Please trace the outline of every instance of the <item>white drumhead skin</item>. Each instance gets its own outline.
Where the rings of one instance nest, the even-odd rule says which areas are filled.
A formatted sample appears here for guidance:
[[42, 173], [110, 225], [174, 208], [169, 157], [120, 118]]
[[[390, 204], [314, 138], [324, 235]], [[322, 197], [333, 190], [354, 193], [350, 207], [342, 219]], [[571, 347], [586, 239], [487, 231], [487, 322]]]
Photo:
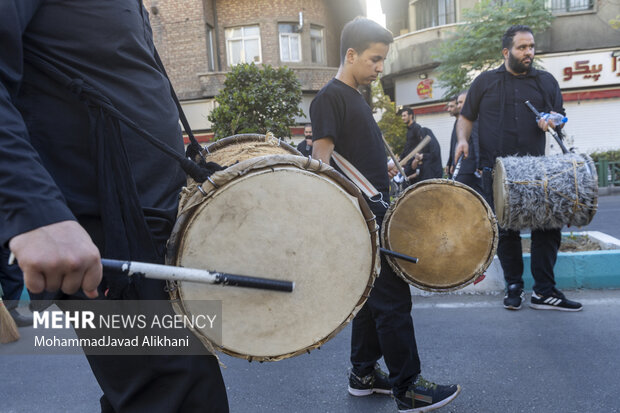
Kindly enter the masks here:
[[[372, 272], [372, 244], [367, 225], [358, 205], [358, 201], [329, 179], [294, 167], [279, 167], [272, 169], [255, 171], [232, 181], [220, 189], [194, 213], [182, 238], [176, 265], [230, 273], [295, 281], [295, 290], [289, 293], [183, 282], [179, 288], [187, 313], [197, 314], [202, 311], [198, 300], [222, 300], [222, 343], [214, 342], [226, 351], [254, 357], [276, 357], [305, 349], [325, 338], [342, 324], [352, 312], [362, 296]], [[209, 330], [201, 331], [208, 339]]]

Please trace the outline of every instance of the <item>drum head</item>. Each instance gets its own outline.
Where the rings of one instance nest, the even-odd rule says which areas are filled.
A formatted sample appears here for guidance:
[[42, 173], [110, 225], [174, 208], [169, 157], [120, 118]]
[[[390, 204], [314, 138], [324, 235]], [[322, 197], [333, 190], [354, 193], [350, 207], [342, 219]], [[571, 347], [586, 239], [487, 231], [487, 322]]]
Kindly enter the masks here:
[[449, 180], [432, 179], [421, 182], [407, 189], [390, 207], [384, 220], [382, 231], [382, 239], [386, 248], [418, 258], [418, 263], [414, 264], [391, 257], [386, 258], [394, 271], [411, 284], [419, 288], [432, 291], [448, 291], [463, 287], [473, 281], [488, 268], [494, 256], [497, 243], [497, 225], [490, 208], [483, 198], [468, 186]]
[[[228, 355], [257, 360], [277, 360], [300, 354], [321, 344], [342, 328], [365, 298], [365, 293], [372, 283], [376, 238], [371, 237], [366, 220], [359, 208], [359, 201], [331, 179], [296, 167], [278, 165], [248, 172], [209, 194], [208, 200], [196, 207], [192, 213], [179, 220], [182, 224], [174, 230], [183, 232], [173, 247], [176, 255], [173, 264], [243, 275], [257, 276], [294, 281], [295, 287], [292, 293], [276, 292], [235, 287], [226, 287], [184, 282], [179, 287], [184, 310], [188, 315], [202, 312], [200, 300], [222, 300], [222, 342], [211, 342]], [[211, 341], [208, 329], [198, 332]], [[307, 158], [291, 157], [307, 162]]]
[[242, 161], [261, 156], [283, 154], [302, 155], [297, 149], [275, 137], [271, 134], [266, 135], [254, 134], [239, 134], [220, 139], [210, 145], [205, 149], [208, 153], [206, 157], [206, 162], [214, 162], [223, 166], [229, 166]]

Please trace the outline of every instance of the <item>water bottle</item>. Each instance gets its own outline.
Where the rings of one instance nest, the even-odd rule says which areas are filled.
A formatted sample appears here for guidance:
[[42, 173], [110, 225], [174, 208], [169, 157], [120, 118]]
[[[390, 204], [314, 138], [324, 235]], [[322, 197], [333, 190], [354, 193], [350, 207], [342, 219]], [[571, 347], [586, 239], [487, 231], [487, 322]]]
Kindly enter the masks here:
[[563, 115], [559, 113], [545, 113], [543, 112], [540, 114], [542, 119], [544, 119], [548, 121], [553, 121], [553, 123], [557, 126], [567, 122], [568, 118]]

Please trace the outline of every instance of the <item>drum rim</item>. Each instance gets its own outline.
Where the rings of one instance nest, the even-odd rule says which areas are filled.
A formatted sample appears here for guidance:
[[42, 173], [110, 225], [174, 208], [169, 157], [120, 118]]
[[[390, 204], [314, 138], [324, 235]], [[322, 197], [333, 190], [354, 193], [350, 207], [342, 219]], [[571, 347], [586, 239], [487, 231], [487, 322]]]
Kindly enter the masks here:
[[[272, 170], [279, 167], [296, 167], [309, 172], [324, 175], [334, 181], [346, 192], [357, 199], [362, 216], [366, 221], [368, 228], [372, 250], [371, 269], [364, 292], [350, 313], [335, 330], [316, 342], [304, 348], [292, 352], [274, 356], [262, 356], [250, 355], [236, 352], [213, 342], [199, 332], [190, 327], [191, 332], [203, 343], [208, 350], [214, 354], [218, 351], [233, 357], [245, 359], [249, 361], [278, 361], [306, 353], [320, 347], [335, 336], [350, 323], [369, 297], [371, 290], [378, 275], [379, 255], [378, 227], [373, 214], [363, 197], [360, 190], [345, 177], [330, 166], [314, 159], [293, 155], [279, 155], [263, 156], [259, 166], [256, 158], [247, 159], [211, 176], [218, 182], [218, 186], [206, 191], [205, 200], [236, 178], [230, 177], [226, 183], [220, 184], [216, 177], [226, 174], [228, 170], [238, 170], [246, 173], [264, 170]], [[194, 215], [203, 203], [196, 203], [179, 213], [167, 245], [166, 264], [171, 265], [178, 265], [178, 253], [183, 243], [182, 236], [184, 230], [191, 222]], [[173, 281], [168, 281], [168, 288], [172, 305], [176, 313], [187, 314], [181, 293], [177, 283]]]
[[390, 242], [387, 236], [387, 230], [394, 212], [397, 207], [399, 202], [404, 198], [406, 194], [418, 188], [432, 184], [447, 184], [462, 188], [473, 194], [481, 203], [485, 209], [491, 224], [492, 240], [491, 245], [491, 249], [488, 253], [484, 263], [468, 280], [462, 283], [444, 287], [431, 286], [412, 279], [407, 276], [395, 258], [386, 255], [386, 260], [390, 266], [399, 277], [409, 284], [422, 290], [433, 292], [448, 292], [458, 290], [474, 282], [491, 264], [496, 253], [499, 236], [499, 232], [497, 223], [497, 219], [491, 208], [481, 195], [469, 186], [450, 179], [441, 179], [430, 179], [421, 181], [407, 188], [401, 193], [397, 199], [392, 202], [385, 215], [381, 231], [381, 240], [386, 248], [390, 249]]

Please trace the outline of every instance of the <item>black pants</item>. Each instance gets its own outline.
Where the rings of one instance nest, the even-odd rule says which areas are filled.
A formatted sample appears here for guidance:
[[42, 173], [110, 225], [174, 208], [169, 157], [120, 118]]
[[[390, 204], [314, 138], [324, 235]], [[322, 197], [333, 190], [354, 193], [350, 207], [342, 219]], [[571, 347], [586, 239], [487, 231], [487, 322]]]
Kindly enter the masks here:
[[[229, 411], [226, 390], [218, 362], [214, 356], [206, 355], [88, 355], [87, 359], [94, 375], [104, 393], [100, 400], [102, 413], [126, 413], [160, 412], [164, 413], [189, 412], [225, 413]], [[169, 299], [164, 281], [143, 279], [132, 284], [124, 298], [136, 300], [161, 300], [166, 303]], [[102, 229], [99, 221], [79, 221], [87, 230], [97, 245], [101, 245]], [[104, 297], [105, 288], [112, 288], [114, 275], [104, 272], [104, 281], [99, 287], [100, 298]], [[84, 299], [84, 295], [78, 295], [64, 299]], [[63, 308], [63, 299], [57, 301], [58, 307]], [[198, 340], [189, 330], [190, 340]], [[173, 314], [171, 305], [166, 311]], [[162, 246], [162, 255], [160, 263], [164, 262]], [[80, 335], [80, 330], [76, 328], [76, 334]]]
[[0, 247], [0, 285], [2, 286], [3, 294], [3, 300], [4, 304], [9, 311], [17, 307], [23, 290], [24, 285], [23, 274], [17, 264], [8, 265], [8, 261], [10, 253], [9, 248]]
[[478, 177], [473, 173], [459, 173], [457, 176], [456, 181], [464, 184], [469, 186], [479, 193], [481, 193], [482, 189], [482, 179]]
[[[156, 355], [143, 354], [139, 355], [86, 355], [93, 373], [104, 394], [100, 399], [101, 413], [184, 412], [203, 412], [224, 413], [229, 411], [226, 390], [218, 363], [214, 356], [206, 355]], [[131, 299], [148, 300], [161, 300], [163, 305], [169, 305], [164, 282], [159, 280], [141, 280], [140, 284], [131, 294]], [[64, 307], [68, 300], [84, 298], [79, 296], [65, 297], [56, 301], [60, 308], [66, 310], [72, 307]], [[190, 340], [198, 340], [192, 333], [187, 331]], [[171, 307], [162, 311], [170, 314], [174, 313]], [[82, 331], [76, 328], [76, 334], [81, 337]], [[103, 298], [103, 290], [99, 296]]]
[[[538, 230], [531, 230], [531, 271], [535, 282], [533, 289], [538, 295], [549, 295], [555, 287], [554, 271], [553, 271], [561, 241], [561, 228], [556, 229]], [[497, 253], [502, 267], [507, 284], [519, 284], [523, 286], [522, 278], [524, 267], [523, 261], [520, 231], [499, 228], [499, 236]], [[486, 167], [483, 173], [483, 190], [482, 195], [494, 211], [492, 180], [492, 171]]]
[[413, 323], [411, 315], [412, 301], [409, 285], [395, 274], [383, 256], [381, 256], [381, 270], [367, 301], [352, 322], [351, 353], [351, 360], [354, 372], [361, 377], [373, 371], [376, 362], [383, 356], [389, 372], [390, 381], [396, 394], [403, 393], [421, 370]]

